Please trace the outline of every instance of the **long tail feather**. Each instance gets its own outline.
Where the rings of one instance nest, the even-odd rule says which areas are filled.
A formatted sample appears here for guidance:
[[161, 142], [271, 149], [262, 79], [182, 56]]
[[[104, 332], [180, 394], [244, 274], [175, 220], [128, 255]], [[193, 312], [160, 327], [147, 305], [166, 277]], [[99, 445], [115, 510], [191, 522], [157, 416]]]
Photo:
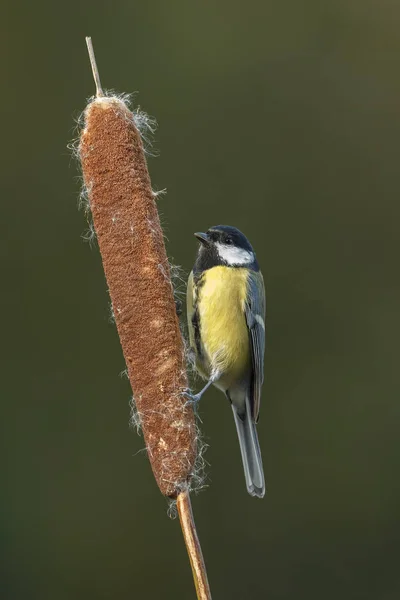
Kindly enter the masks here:
[[261, 454], [255, 424], [252, 417], [248, 401], [246, 399], [246, 406], [244, 414], [239, 414], [237, 409], [232, 403], [232, 407], [239, 440], [245, 476], [247, 488], [250, 495], [262, 498], [265, 493], [265, 484], [264, 477]]

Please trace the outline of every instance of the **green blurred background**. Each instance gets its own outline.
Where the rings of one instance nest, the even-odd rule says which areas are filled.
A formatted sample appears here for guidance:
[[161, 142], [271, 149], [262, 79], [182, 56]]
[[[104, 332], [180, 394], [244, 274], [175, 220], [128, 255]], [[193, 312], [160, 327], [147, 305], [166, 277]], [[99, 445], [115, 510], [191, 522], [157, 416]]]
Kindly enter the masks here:
[[98, 250], [82, 242], [86, 218], [77, 210], [78, 168], [65, 146], [75, 135], [74, 122], [94, 88], [83, 36], [92, 35], [104, 87], [127, 92], [138, 90], [137, 102], [160, 122], [155, 144], [161, 155], [149, 163], [153, 186], [169, 190], [159, 202], [171, 257], [189, 272], [197, 247], [192, 232], [223, 222], [244, 230], [256, 249], [266, 279], [268, 314], [266, 378], [259, 430], [268, 490], [263, 502], [247, 496], [230, 408], [220, 393], [211, 390], [201, 404], [202, 430], [209, 445], [208, 489], [192, 500], [215, 599], [391, 600], [399, 597], [400, 483], [398, 346], [400, 333], [398, 255], [399, 206], [400, 72], [399, 4], [391, 0], [213, 1], [25, 2], [6, 2], [0, 26], [1, 70], [1, 261], [3, 310], [1, 431], [3, 474], [1, 497], [1, 597], [10, 600], [126, 600], [134, 598], [195, 598], [178, 522], [167, 518], [167, 503], [158, 492], [143, 447], [143, 439], [128, 428], [130, 387], [118, 374], [125, 368], [115, 328], [109, 322], [109, 302]]

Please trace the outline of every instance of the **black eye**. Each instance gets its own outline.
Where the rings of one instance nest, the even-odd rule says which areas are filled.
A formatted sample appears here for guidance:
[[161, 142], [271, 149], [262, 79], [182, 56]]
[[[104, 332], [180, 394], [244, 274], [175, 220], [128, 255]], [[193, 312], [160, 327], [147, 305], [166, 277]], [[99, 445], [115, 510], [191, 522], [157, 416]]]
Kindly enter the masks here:
[[233, 242], [231, 238], [226, 238], [225, 244], [226, 243], [228, 245], [232, 245]]

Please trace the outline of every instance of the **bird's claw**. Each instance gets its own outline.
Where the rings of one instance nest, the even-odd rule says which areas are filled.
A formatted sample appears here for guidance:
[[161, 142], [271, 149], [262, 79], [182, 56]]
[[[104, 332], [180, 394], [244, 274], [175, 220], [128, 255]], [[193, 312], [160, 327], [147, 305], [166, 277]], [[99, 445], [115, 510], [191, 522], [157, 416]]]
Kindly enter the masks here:
[[188, 389], [183, 390], [183, 394], [187, 399], [185, 406], [189, 406], [196, 407], [201, 398], [201, 394], [192, 394], [190, 390], [191, 389], [186, 388]]

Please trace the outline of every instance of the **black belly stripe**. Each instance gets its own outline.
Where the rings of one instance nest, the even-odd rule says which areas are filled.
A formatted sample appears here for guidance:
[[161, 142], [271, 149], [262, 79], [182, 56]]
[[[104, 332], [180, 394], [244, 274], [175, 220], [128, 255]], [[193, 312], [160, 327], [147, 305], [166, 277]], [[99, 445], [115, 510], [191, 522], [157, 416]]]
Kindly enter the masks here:
[[192, 323], [193, 327], [196, 350], [198, 356], [202, 357], [203, 352], [202, 351], [201, 337], [200, 326], [200, 315], [198, 305], [200, 289], [204, 285], [205, 281], [202, 273], [198, 275], [194, 275], [194, 284], [196, 291], [196, 299], [193, 307], [194, 311], [192, 317]]
[[201, 340], [200, 335], [200, 319], [198, 310], [196, 308], [193, 314], [192, 318], [192, 322], [194, 333], [194, 337], [197, 355], [200, 357], [202, 356]]

